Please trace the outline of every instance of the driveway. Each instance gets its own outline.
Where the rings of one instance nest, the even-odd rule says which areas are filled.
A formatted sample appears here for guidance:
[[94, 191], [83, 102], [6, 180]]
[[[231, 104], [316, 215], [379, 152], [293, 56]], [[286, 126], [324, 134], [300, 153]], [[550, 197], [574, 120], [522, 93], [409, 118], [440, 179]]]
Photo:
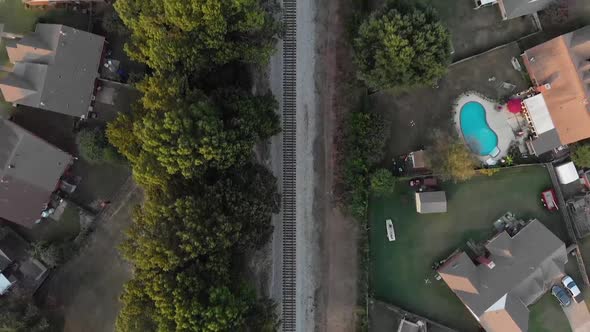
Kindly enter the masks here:
[[590, 332], [590, 313], [588, 310], [587, 304], [583, 301], [579, 303], [572, 301], [571, 305], [563, 308], [564, 311], [569, 321], [571, 328], [573, 332]]

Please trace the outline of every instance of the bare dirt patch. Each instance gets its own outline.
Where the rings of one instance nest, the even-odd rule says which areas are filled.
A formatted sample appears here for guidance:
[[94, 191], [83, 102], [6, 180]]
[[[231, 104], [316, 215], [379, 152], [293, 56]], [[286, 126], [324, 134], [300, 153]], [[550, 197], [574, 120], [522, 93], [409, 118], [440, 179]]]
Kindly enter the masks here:
[[318, 209], [323, 209], [323, 218], [318, 220], [322, 223], [320, 284], [317, 301], [316, 326], [318, 331], [355, 331], [358, 294], [358, 249], [357, 244], [359, 233], [357, 222], [340, 211], [334, 192], [338, 181], [339, 157], [338, 153], [339, 135], [345, 114], [355, 105], [353, 98], [355, 94], [351, 92], [356, 81], [351, 56], [351, 48], [348, 42], [347, 25], [352, 13], [353, 3], [349, 0], [330, 0], [322, 2], [318, 8], [318, 29], [317, 33], [318, 63], [316, 71], [316, 80], [319, 91], [323, 133], [318, 139], [322, 145], [323, 155], [319, 164], [319, 185], [321, 189], [317, 191]]
[[39, 291], [38, 298], [44, 298], [44, 306], [56, 320], [63, 319], [64, 331], [76, 332], [80, 331], [93, 332], [112, 331], [120, 308], [119, 297], [124, 283], [131, 278], [132, 272], [130, 264], [122, 259], [118, 252], [117, 248], [123, 239], [125, 229], [131, 224], [131, 215], [134, 207], [142, 201], [142, 194], [134, 185], [128, 191], [120, 196], [120, 200], [113, 203], [110, 210], [109, 217], [97, 222], [101, 222], [90, 236], [86, 245], [77, 256], [58, 269], [47, 281]]

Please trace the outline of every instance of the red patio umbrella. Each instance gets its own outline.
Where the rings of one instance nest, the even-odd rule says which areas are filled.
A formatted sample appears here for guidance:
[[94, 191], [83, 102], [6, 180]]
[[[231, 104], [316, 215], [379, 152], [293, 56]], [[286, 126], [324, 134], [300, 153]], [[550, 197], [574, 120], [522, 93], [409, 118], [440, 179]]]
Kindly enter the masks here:
[[508, 109], [510, 113], [516, 114], [521, 112], [522, 110], [522, 101], [519, 99], [510, 99], [507, 104]]

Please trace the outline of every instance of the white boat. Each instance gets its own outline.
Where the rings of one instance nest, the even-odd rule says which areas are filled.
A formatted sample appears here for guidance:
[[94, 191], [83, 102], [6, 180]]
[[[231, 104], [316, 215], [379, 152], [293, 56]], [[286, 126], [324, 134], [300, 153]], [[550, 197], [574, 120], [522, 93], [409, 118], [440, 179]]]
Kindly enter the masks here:
[[389, 240], [390, 241], [394, 241], [396, 240], [394, 227], [391, 219], [387, 219], [386, 222], [387, 235]]

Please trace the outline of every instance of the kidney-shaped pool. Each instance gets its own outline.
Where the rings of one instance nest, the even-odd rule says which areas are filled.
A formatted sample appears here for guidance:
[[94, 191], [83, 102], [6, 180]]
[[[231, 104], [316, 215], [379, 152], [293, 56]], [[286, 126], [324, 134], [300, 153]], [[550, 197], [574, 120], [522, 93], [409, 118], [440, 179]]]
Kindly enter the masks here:
[[486, 110], [481, 103], [474, 101], [470, 101], [463, 105], [460, 112], [460, 127], [465, 140], [472, 151], [482, 156], [491, 155], [497, 155], [499, 151], [497, 150], [498, 139], [497, 135], [489, 126], [486, 120]]

